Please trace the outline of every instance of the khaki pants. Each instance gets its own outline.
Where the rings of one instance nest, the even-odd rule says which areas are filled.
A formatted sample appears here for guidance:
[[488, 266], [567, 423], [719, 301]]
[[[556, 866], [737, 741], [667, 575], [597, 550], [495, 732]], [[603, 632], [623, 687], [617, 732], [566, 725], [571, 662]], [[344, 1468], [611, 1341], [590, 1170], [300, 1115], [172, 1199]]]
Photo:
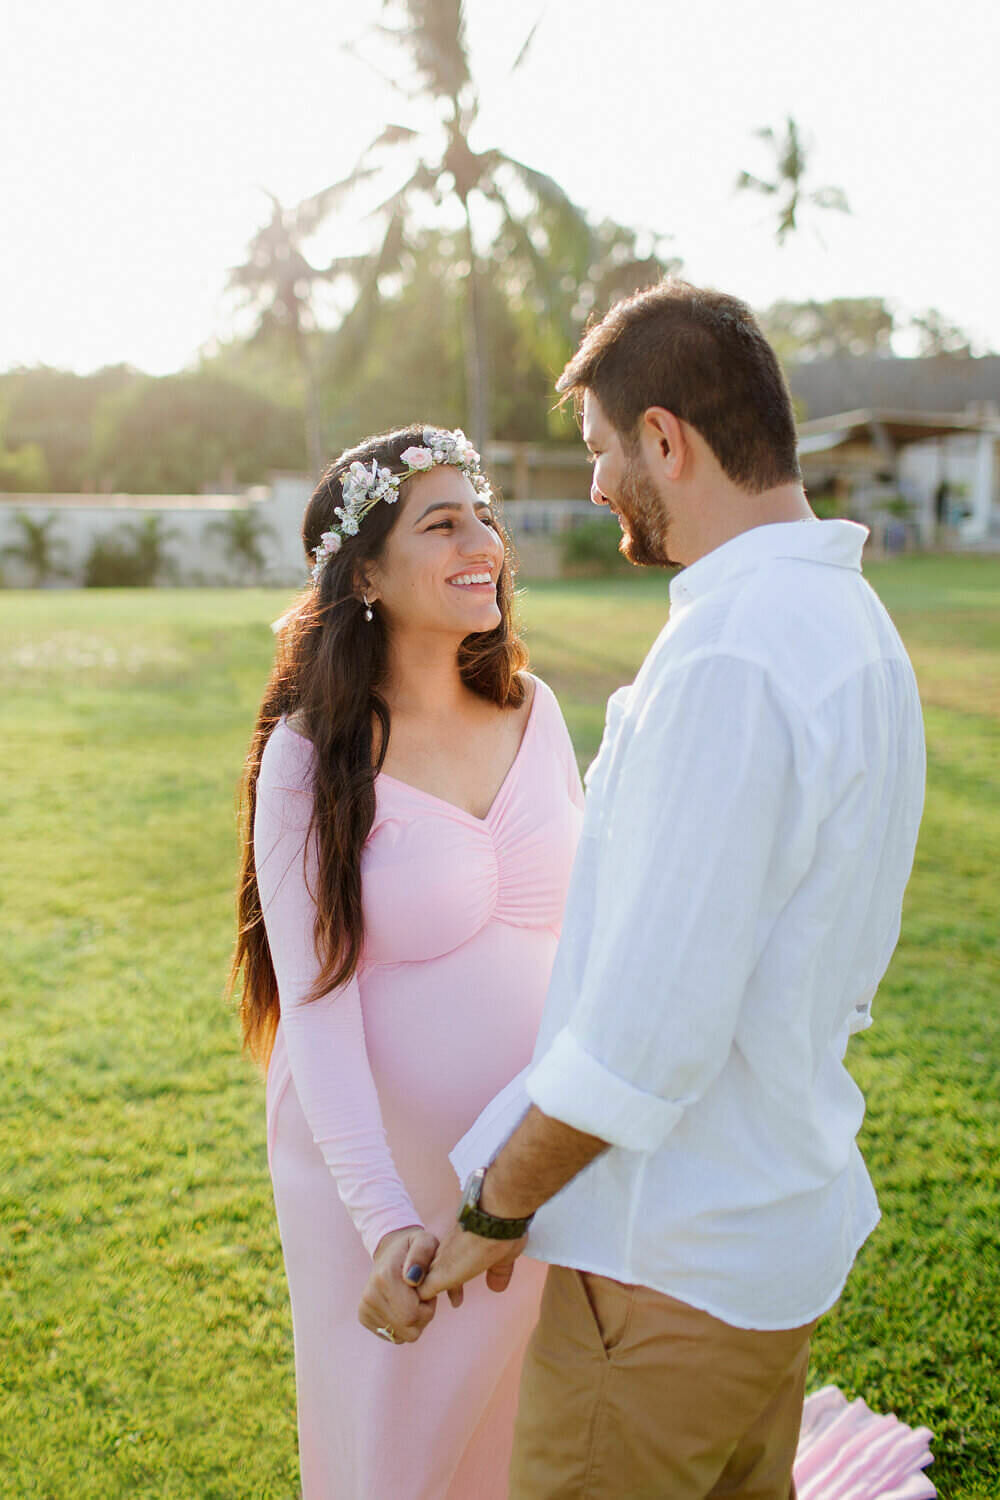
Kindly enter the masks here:
[[510, 1500], [722, 1500], [794, 1500], [792, 1469], [800, 1427], [811, 1332], [816, 1324], [779, 1332], [740, 1330], [662, 1293], [555, 1265], [548, 1272], [539, 1321], [525, 1357], [511, 1471]]

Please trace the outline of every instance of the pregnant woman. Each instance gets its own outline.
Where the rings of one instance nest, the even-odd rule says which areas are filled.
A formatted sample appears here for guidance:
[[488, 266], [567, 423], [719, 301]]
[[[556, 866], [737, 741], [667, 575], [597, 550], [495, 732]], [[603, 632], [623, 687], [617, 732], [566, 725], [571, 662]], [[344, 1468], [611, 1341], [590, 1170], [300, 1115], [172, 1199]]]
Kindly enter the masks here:
[[249, 753], [244, 791], [247, 820], [234, 973], [242, 975], [244, 1040], [266, 1067], [269, 1160], [293, 1312], [301, 1469], [304, 1500], [501, 1500], [505, 1493], [522, 1354], [536, 1319], [545, 1267], [523, 1259], [502, 1299], [480, 1283], [468, 1289], [463, 1308], [423, 1306], [402, 1275], [408, 1256], [426, 1266], [455, 1211], [456, 1185], [447, 1154], [487, 1103], [530, 1060], [556, 943], [581, 818], [582, 792], [567, 730], [551, 690], [524, 671], [526, 656], [512, 624], [512, 574], [477, 455], [462, 434], [418, 426], [370, 440], [336, 460], [310, 499], [302, 526], [314, 583], [281, 624], [277, 656]]

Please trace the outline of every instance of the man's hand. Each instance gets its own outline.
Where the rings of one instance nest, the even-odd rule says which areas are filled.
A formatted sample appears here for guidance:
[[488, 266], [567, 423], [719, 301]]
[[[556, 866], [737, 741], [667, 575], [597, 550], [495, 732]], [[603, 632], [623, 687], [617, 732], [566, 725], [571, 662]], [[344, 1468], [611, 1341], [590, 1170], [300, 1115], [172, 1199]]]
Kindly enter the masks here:
[[[546, 1115], [534, 1103], [489, 1168], [482, 1184], [479, 1205], [483, 1212], [502, 1219], [527, 1219], [580, 1171], [607, 1148], [607, 1143]], [[428, 1274], [420, 1281], [419, 1296], [427, 1301], [446, 1290], [453, 1306], [461, 1305], [463, 1284], [484, 1272], [489, 1289], [502, 1292], [509, 1285], [515, 1262], [527, 1244], [527, 1235], [515, 1241], [493, 1240], [462, 1229], [455, 1223], [442, 1242]]]
[[430, 1269], [419, 1288], [419, 1298], [429, 1300], [446, 1291], [453, 1306], [459, 1307], [463, 1299], [462, 1288], [465, 1282], [485, 1273], [487, 1286], [493, 1291], [500, 1292], [506, 1289], [512, 1277], [515, 1263], [527, 1244], [527, 1235], [515, 1241], [489, 1239], [464, 1230], [457, 1222], [451, 1228], [439, 1248]]
[[[411, 1226], [385, 1235], [377, 1246], [373, 1260], [373, 1269], [360, 1302], [358, 1316], [362, 1325], [375, 1335], [381, 1327], [394, 1335], [394, 1342], [406, 1343], [415, 1342], [434, 1315], [436, 1307], [433, 1297], [421, 1298], [413, 1288], [418, 1267], [424, 1270], [430, 1265], [438, 1246], [438, 1239], [420, 1226]], [[404, 1280], [404, 1269], [412, 1273]]]

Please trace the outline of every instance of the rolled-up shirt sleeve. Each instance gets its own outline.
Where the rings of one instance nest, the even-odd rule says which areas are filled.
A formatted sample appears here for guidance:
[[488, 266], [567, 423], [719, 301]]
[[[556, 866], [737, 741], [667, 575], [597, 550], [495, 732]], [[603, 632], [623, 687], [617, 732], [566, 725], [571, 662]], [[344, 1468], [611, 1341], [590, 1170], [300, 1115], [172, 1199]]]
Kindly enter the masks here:
[[614, 777], [607, 781], [595, 833], [593, 922], [586, 962], [564, 1024], [526, 1077], [527, 1094], [543, 1112], [615, 1146], [646, 1153], [656, 1149], [721, 1070], [733, 1044], [741, 1002], [770, 921], [762, 899], [788, 799], [799, 795], [796, 711], [777, 691], [766, 669], [741, 657], [709, 653], [692, 658], [662, 677], [629, 730]]

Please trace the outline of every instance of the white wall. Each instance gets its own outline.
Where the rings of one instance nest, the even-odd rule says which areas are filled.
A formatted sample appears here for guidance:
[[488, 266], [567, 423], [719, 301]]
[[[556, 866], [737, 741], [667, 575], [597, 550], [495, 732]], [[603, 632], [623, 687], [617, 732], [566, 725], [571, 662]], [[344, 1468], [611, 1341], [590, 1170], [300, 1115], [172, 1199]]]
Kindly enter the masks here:
[[273, 531], [265, 543], [269, 559], [263, 582], [295, 586], [306, 580], [307, 572], [300, 536], [302, 514], [311, 489], [308, 480], [294, 475], [277, 475], [270, 488], [252, 492], [249, 496], [76, 496], [40, 495], [4, 496], [0, 502], [0, 565], [6, 586], [28, 586], [32, 581], [30, 570], [15, 560], [1, 555], [8, 544], [22, 540], [15, 513], [22, 512], [37, 520], [55, 514], [54, 536], [63, 542], [58, 557], [70, 576], [57, 581], [68, 587], [81, 582], [86, 558], [94, 541], [150, 514], [158, 515], [172, 536], [166, 551], [173, 568], [173, 578], [180, 584], [221, 584], [242, 582], [238, 566], [225, 553], [223, 540], [211, 535], [210, 524], [234, 508], [252, 505]]

